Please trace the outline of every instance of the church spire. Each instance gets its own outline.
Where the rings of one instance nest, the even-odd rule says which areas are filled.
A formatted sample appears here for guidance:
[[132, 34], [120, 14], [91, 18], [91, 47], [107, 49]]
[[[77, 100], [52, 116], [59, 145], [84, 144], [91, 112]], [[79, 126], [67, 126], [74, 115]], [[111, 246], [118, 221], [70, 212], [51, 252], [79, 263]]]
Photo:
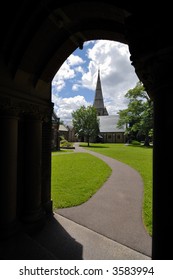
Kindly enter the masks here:
[[104, 115], [108, 115], [107, 109], [104, 106], [103, 96], [102, 91], [101, 83], [100, 74], [100, 69], [98, 69], [98, 74], [96, 88], [94, 102], [93, 106], [97, 109], [97, 111], [98, 115], [102, 116]]

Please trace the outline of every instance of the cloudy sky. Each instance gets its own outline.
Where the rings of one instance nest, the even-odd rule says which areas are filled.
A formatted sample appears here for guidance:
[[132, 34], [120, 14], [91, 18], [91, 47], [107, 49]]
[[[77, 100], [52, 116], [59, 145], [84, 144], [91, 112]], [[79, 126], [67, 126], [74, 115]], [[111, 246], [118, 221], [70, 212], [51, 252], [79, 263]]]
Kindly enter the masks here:
[[102, 40], [97, 40], [95, 41], [89, 41], [84, 43], [83, 50], [77, 49], [68, 57], [59, 70], [52, 81], [52, 101], [54, 104], [54, 109], [58, 117], [65, 123], [72, 119], [71, 113], [79, 108], [83, 105], [88, 106], [93, 104], [98, 73], [98, 69], [100, 69], [100, 73], [103, 97], [105, 105], [109, 114], [110, 115], [114, 115], [121, 109], [126, 109], [128, 100], [124, 96], [128, 90], [134, 88], [138, 80], [138, 78], [130, 61], [130, 54], [127, 46], [118, 42]]

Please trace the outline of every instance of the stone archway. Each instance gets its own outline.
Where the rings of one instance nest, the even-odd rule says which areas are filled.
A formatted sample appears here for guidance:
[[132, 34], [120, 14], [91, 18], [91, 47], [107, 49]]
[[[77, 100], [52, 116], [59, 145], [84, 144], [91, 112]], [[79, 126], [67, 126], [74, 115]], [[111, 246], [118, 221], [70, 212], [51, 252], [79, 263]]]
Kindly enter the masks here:
[[[173, 121], [171, 111], [172, 107], [170, 100], [172, 100], [171, 86], [172, 46], [170, 35], [171, 18], [169, 16], [169, 11], [171, 7], [163, 5], [152, 8], [145, 5], [141, 8], [140, 4], [128, 4], [124, 1], [117, 1], [113, 4], [109, 1], [94, 1], [90, 2], [84, 1], [59, 2], [52, 0], [42, 0], [35, 2], [25, 0], [12, 2], [10, 11], [4, 8], [4, 18], [1, 25], [0, 69], [1, 73], [0, 84], [0, 108], [1, 130], [0, 146], [1, 156], [1, 185], [0, 196], [1, 234], [3, 238], [8, 236], [24, 227], [26, 231], [37, 228], [52, 210], [50, 195], [50, 179], [51, 165], [50, 160], [51, 140], [51, 116], [53, 108], [51, 101], [51, 82], [54, 75], [68, 56], [78, 47], [82, 49], [84, 41], [95, 39], [104, 39], [113, 40], [128, 44], [131, 55], [131, 59], [139, 78], [144, 84], [147, 91], [154, 101], [155, 111], [155, 124], [153, 170], [154, 170], [153, 185], [153, 259], [172, 259], [173, 255], [171, 247], [172, 236], [171, 232], [173, 207], [172, 202], [173, 193], [170, 183], [172, 179], [171, 173], [173, 168], [168, 163], [171, 158], [172, 152], [169, 145], [165, 144], [165, 136], [164, 131], [170, 131]], [[164, 13], [168, 16], [162, 22], [160, 19]]]

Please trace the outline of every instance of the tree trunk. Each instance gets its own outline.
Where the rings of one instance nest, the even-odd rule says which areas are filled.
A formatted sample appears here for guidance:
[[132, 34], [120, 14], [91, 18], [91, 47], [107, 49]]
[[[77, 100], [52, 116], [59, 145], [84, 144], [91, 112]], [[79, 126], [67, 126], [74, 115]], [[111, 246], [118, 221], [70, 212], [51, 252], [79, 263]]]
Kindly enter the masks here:
[[150, 146], [149, 141], [149, 137], [147, 135], [144, 142], [144, 146]]
[[88, 148], [90, 146], [89, 139], [89, 135], [87, 138]]

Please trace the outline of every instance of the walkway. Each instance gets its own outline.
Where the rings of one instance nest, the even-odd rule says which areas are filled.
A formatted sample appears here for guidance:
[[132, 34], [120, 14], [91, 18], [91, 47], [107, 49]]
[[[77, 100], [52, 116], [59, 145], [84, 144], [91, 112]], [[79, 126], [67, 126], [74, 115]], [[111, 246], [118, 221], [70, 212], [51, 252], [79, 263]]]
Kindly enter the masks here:
[[[103, 237], [115, 242], [124, 248], [128, 248], [140, 253], [145, 256], [151, 257], [151, 251], [152, 239], [147, 232], [143, 224], [142, 217], [143, 186], [143, 183], [139, 173], [127, 165], [116, 160], [100, 154], [81, 148], [76, 142], [75, 147], [75, 152], [86, 152], [98, 157], [107, 163], [112, 168], [112, 173], [110, 177], [96, 194], [86, 202], [79, 206], [61, 209], [57, 209], [55, 215], [57, 220], [65, 223], [69, 221], [81, 226], [86, 229], [98, 234]], [[66, 220], [62, 220], [63, 217]]]

